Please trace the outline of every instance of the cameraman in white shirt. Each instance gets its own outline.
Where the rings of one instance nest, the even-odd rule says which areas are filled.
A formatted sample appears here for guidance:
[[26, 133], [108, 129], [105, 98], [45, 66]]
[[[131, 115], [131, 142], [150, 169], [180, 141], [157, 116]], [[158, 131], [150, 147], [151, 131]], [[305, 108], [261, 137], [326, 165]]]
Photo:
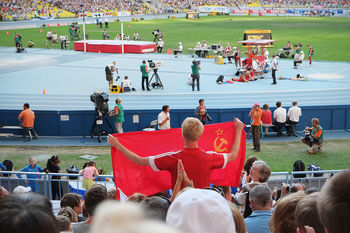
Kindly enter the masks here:
[[162, 112], [158, 114], [158, 129], [160, 130], [169, 129], [171, 128], [170, 123], [170, 116], [169, 111], [170, 113], [170, 107], [168, 105], [164, 105], [162, 108]]
[[292, 104], [292, 108], [291, 106], [288, 110], [288, 119], [287, 123], [291, 126], [287, 128], [288, 137], [289, 136], [294, 135], [292, 136], [298, 137], [296, 134], [295, 126], [299, 123], [299, 119], [302, 114], [301, 109], [301, 108], [297, 106], [297, 101], [294, 101]]

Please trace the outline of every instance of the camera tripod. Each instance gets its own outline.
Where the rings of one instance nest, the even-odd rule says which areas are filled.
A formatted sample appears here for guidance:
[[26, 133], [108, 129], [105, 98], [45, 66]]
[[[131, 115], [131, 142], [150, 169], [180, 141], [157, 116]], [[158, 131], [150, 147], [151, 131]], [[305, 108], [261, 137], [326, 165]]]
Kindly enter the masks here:
[[[163, 85], [159, 76], [157, 72], [159, 70], [157, 69], [153, 69], [153, 73], [154, 72], [152, 76], [151, 77], [150, 82], [149, 80], [148, 85], [149, 87], [150, 83], [153, 88], [158, 87], [162, 88], [163, 89], [164, 89]], [[153, 79], [154, 78], [155, 78], [155, 81], [152, 85], [151, 83]]]
[[106, 130], [102, 130], [102, 128], [104, 121], [105, 120], [107, 124], [112, 131], [113, 135], [115, 132], [108, 118], [108, 113], [104, 113], [104, 114], [96, 108], [95, 109], [96, 113], [93, 125], [92, 126], [90, 133], [91, 138], [95, 137], [94, 136], [94, 132], [97, 125], [97, 132], [98, 142], [101, 143], [102, 141], [101, 137], [102, 135], [107, 133], [107, 131]]

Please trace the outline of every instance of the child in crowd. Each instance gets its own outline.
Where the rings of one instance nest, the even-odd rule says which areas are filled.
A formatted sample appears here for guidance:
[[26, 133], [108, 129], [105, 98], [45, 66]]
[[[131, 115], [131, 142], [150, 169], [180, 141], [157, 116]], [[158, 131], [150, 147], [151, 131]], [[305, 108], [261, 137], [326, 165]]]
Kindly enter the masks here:
[[96, 168], [96, 162], [94, 161], [89, 161], [86, 167], [78, 173], [84, 176], [82, 185], [86, 190], [90, 188], [94, 185], [94, 181], [93, 176], [98, 176], [99, 174]]

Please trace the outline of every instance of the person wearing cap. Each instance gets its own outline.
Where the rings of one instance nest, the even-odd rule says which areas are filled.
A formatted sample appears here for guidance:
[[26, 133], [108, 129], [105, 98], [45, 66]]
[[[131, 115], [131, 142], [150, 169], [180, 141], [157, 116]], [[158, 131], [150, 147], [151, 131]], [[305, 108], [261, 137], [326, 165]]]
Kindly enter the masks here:
[[177, 50], [174, 50], [174, 54], [176, 58], [178, 53], [182, 53], [183, 47], [182, 43], [180, 42], [179, 41], [179, 46]]
[[[242, 132], [244, 125], [238, 118], [234, 118], [235, 136], [232, 143], [232, 146], [229, 153], [206, 152], [199, 148], [198, 141], [203, 133], [204, 126], [197, 118], [189, 117], [182, 122], [182, 136], [184, 143], [184, 147], [179, 151], [167, 152], [159, 155], [143, 157], [131, 151], [127, 148], [123, 146], [117, 138], [110, 134], [107, 137], [108, 144], [118, 150], [131, 161], [139, 165], [150, 166], [155, 171], [160, 171], [162, 170], [169, 171], [171, 176], [171, 187], [174, 188], [177, 180], [177, 175], [178, 161], [181, 159], [189, 179], [193, 181], [193, 186], [196, 188], [204, 188], [210, 185], [209, 181], [211, 173], [214, 169], [224, 169], [228, 163], [236, 159], [239, 152]], [[180, 187], [184, 189], [184, 184]]]
[[251, 118], [251, 127], [253, 142], [254, 147], [252, 148], [257, 152], [261, 151], [260, 150], [260, 132], [261, 124], [262, 110], [260, 109], [260, 105], [257, 101], [256, 103], [254, 103], [249, 115]]
[[13, 193], [16, 194], [27, 193], [31, 191], [31, 187], [30, 186], [26, 187], [22, 186], [16, 186], [18, 187], [14, 188]]
[[[25, 180], [28, 185], [29, 186], [30, 186], [32, 192], [39, 192], [39, 184], [37, 180], [41, 178], [41, 175], [33, 174], [27, 174], [26, 177], [27, 179]], [[36, 173], [43, 172], [43, 171], [40, 166], [36, 164], [36, 162], [34, 158], [31, 157], [28, 159], [29, 165], [28, 165], [19, 171], [23, 172], [27, 172]], [[17, 176], [22, 179], [22, 177], [19, 173]]]
[[236, 229], [233, 216], [229, 205], [226, 199], [217, 192], [209, 189], [191, 189], [179, 194], [169, 208], [166, 217], [166, 224], [180, 230], [185, 233], [235, 233]]

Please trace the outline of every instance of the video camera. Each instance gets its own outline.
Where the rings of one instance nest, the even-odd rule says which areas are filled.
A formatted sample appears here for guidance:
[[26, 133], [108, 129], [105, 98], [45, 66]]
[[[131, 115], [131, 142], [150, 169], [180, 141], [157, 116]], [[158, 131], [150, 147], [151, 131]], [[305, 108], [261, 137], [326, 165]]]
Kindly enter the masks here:
[[107, 114], [108, 112], [108, 104], [109, 98], [107, 93], [101, 92], [103, 93], [94, 92], [94, 93], [90, 95], [90, 99], [92, 103], [93, 102], [95, 106], [95, 109], [99, 111], [103, 114]]
[[195, 65], [200, 65], [202, 63], [198, 60], [199, 61], [193, 60], [192, 64], [193, 63]]
[[151, 33], [156, 36], [157, 35], [159, 35], [160, 31], [159, 29], [156, 29]]
[[163, 64], [163, 62], [162, 61], [154, 62], [152, 61], [154, 60], [148, 60], [149, 66], [151, 69], [155, 70], [162, 66]]

